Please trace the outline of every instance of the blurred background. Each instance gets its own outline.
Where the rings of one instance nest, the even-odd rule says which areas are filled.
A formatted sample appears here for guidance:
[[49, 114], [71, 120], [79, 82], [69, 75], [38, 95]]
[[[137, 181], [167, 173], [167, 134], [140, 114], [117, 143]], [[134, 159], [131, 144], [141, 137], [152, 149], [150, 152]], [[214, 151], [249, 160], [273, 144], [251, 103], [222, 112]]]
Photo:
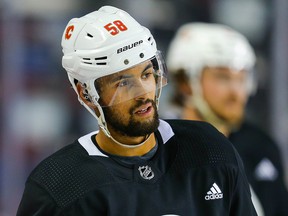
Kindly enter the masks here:
[[[72, 17], [79, 17], [104, 5], [112, 5], [123, 9], [128, 12], [142, 24], [150, 29], [156, 40], [159, 48], [165, 55], [169, 43], [178, 27], [184, 23], [197, 21], [206, 22], [221, 23], [231, 26], [245, 35], [256, 50], [257, 56], [257, 67], [258, 91], [249, 101], [247, 109], [247, 116], [276, 140], [283, 155], [287, 182], [288, 182], [288, 54], [288, 0], [120, 0], [101, 1], [89, 0], [0, 0], [0, 122], [0, 216], [10, 216], [15, 215], [23, 191], [26, 178], [34, 167], [45, 157], [60, 148], [72, 142], [80, 136], [91, 131], [98, 129], [96, 121], [78, 102], [76, 95], [71, 88], [65, 72], [61, 65], [62, 50], [60, 45], [62, 34], [67, 23]], [[166, 99], [164, 91], [161, 103]]]

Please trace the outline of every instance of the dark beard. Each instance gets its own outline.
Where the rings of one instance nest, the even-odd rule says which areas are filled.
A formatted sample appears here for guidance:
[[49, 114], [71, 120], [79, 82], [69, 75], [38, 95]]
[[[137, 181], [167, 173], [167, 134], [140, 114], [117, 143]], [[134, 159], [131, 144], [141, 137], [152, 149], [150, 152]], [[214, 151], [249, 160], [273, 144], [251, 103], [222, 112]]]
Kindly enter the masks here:
[[[131, 115], [130, 120], [129, 118], [128, 124], [124, 124], [121, 115], [120, 115], [113, 110], [113, 107], [103, 107], [103, 111], [105, 116], [106, 121], [113, 130], [122, 134], [123, 135], [133, 137], [145, 136], [150, 134], [156, 131], [159, 125], [159, 118], [156, 105], [154, 101], [149, 99], [145, 101], [137, 101], [137, 104], [130, 109], [129, 112]], [[151, 102], [154, 109], [154, 115], [152, 120], [148, 121], [136, 121], [133, 117], [134, 110], [141, 106]]]

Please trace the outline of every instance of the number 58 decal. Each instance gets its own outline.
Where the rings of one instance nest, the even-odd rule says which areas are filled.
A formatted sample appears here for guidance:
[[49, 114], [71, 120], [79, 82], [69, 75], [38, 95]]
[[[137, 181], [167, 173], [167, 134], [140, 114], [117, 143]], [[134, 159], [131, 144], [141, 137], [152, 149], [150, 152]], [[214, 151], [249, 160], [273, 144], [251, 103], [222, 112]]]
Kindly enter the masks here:
[[110, 34], [114, 36], [115, 35], [116, 35], [121, 31], [126, 31], [128, 29], [126, 25], [120, 20], [116, 20], [111, 23], [106, 24], [104, 27], [109, 33], [110, 31]]

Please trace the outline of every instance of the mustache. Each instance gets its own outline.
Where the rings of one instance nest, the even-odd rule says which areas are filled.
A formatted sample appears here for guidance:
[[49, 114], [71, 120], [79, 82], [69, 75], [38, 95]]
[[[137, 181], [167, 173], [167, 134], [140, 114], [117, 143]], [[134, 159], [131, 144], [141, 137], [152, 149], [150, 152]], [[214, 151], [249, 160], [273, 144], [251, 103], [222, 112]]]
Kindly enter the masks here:
[[129, 113], [132, 115], [136, 109], [137, 109], [141, 106], [146, 104], [151, 103], [154, 108], [156, 108], [156, 104], [154, 100], [150, 99], [146, 99], [148, 100], [142, 101], [141, 100], [136, 102], [136, 104], [132, 107], [130, 108]]

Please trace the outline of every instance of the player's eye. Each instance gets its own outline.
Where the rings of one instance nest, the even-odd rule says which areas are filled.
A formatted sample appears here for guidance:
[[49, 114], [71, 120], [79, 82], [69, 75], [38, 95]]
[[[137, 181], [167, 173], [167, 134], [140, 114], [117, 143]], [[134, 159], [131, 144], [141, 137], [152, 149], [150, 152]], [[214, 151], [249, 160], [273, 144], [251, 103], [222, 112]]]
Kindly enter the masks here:
[[119, 87], [124, 87], [128, 85], [129, 85], [130, 81], [127, 79], [123, 79], [119, 81], [116, 86]]
[[154, 75], [154, 71], [153, 68], [151, 68], [143, 72], [142, 76], [140, 77], [143, 79], [147, 79]]

